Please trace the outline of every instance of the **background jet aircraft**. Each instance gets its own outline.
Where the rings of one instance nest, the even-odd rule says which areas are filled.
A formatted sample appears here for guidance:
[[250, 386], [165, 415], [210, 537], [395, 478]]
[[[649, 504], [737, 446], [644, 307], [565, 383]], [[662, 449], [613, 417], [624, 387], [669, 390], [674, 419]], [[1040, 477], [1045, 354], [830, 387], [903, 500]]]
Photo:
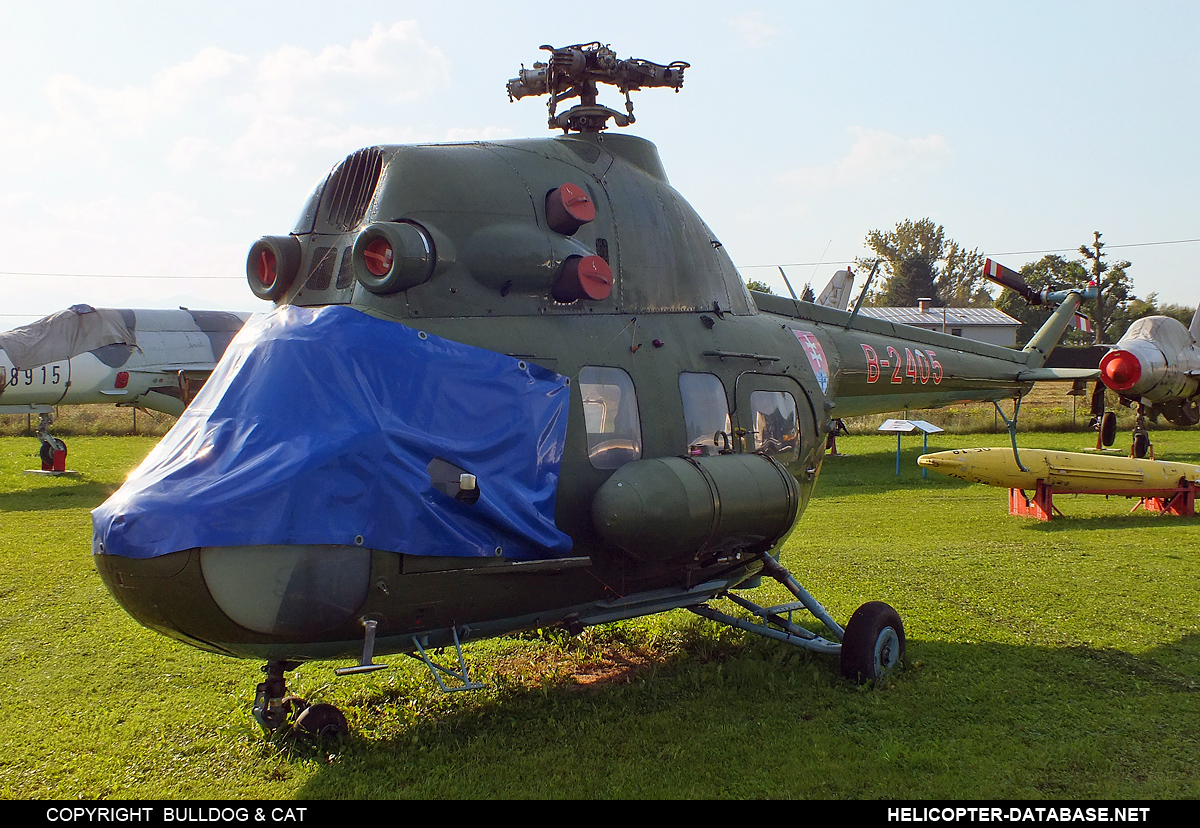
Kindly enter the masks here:
[[836, 271], [817, 299], [816, 304], [841, 310], [846, 310], [850, 299], [850, 293], [854, 283], [855, 275], [850, 269]]
[[1163, 417], [1174, 424], [1190, 426], [1200, 423], [1200, 312], [1198, 308], [1188, 329], [1174, 317], [1152, 316], [1136, 320], [1100, 362], [1100, 378], [1104, 385], [1118, 394], [1125, 405], [1136, 405], [1140, 416]]
[[99, 309], [86, 305], [77, 305], [30, 324], [0, 334], [0, 414], [40, 413], [39, 437], [43, 440], [43, 464], [64, 446], [48, 434], [52, 407], [60, 405], [103, 403], [134, 405], [178, 416], [198, 390], [250, 314], [220, 311]]

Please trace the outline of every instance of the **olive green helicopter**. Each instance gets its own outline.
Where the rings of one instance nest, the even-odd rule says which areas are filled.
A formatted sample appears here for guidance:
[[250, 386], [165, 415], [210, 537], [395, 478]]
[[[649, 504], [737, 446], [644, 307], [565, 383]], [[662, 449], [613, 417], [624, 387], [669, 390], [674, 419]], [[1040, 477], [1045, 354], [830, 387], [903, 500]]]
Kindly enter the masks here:
[[[192, 405], [118, 492], [94, 512], [94, 562], [108, 589], [137, 622], [206, 651], [265, 662], [252, 713], [268, 732], [287, 726], [327, 736], [347, 730], [340, 710], [289, 696], [284, 674], [309, 660], [356, 659], [339, 677], [383, 669], [377, 657], [399, 653], [421, 660], [444, 690], [475, 689], [463, 653], [464, 642], [553, 625], [571, 630], [680, 608], [811, 651], [839, 656], [842, 673], [855, 682], [878, 680], [902, 663], [906, 641], [901, 617], [882, 601], [864, 603], [843, 627], [785, 568], [779, 556], [816, 484], [833, 418], [973, 401], [1019, 400], [1035, 380], [1064, 378], [1042, 364], [1074, 314], [1080, 294], [1064, 291], [1058, 310], [1022, 351], [867, 318], [851, 312], [748, 290], [717, 237], [671, 186], [653, 143], [606, 129], [634, 123], [630, 92], [651, 87], [681, 89], [687, 64], [624, 59], [600, 42], [558, 48], [507, 83], [511, 99], [548, 94], [549, 126], [563, 134], [536, 139], [367, 147], [342, 160], [311, 193], [291, 234], [262, 237], [250, 250], [246, 274], [252, 291], [275, 307], [247, 322]], [[779, 581], [795, 599], [761, 607], [746, 594], [764, 575]], [[601, 83], [625, 93], [625, 113], [596, 103]], [[715, 600], [725, 598], [746, 612], [720, 610]]]

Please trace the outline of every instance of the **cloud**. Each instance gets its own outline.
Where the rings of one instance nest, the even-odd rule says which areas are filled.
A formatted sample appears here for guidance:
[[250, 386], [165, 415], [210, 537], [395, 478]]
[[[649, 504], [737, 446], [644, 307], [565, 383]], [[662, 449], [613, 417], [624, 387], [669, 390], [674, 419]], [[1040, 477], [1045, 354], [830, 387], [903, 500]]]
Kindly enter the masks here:
[[831, 190], [857, 188], [927, 173], [949, 156], [949, 145], [945, 138], [937, 134], [913, 138], [903, 138], [883, 131], [851, 126], [849, 130], [855, 137], [853, 145], [845, 156], [829, 163], [811, 167], [795, 168], [784, 173], [785, 181], [807, 195]]
[[743, 48], [750, 49], [758, 49], [768, 45], [778, 39], [781, 32], [776, 24], [769, 22], [768, 18], [762, 12], [747, 12], [735, 18], [731, 21], [738, 45]]
[[53, 118], [39, 121], [4, 112], [4, 120], [19, 127], [0, 136], [0, 155], [23, 154], [25, 164], [66, 158], [104, 166], [125, 163], [141, 168], [157, 162], [173, 173], [208, 171], [223, 178], [260, 179], [296, 169], [298, 158], [311, 152], [348, 151], [348, 141], [363, 135], [385, 135], [392, 141], [417, 138], [411, 127], [389, 127], [407, 107], [447, 86], [450, 63], [440, 50], [423, 39], [413, 21], [403, 21], [388, 25], [376, 24], [366, 37], [313, 52], [286, 44], [256, 59], [210, 46], [184, 61], [155, 73], [145, 84], [107, 87], [73, 75], [57, 74], [47, 79], [42, 90]]
[[[27, 109], [8, 111], [0, 101], [0, 163], [6, 183], [0, 196], [0, 219], [17, 241], [8, 249], [7, 270], [35, 272], [231, 276], [229, 280], [196, 282], [196, 286], [234, 296], [246, 293], [243, 279], [245, 251], [258, 232], [287, 231], [314, 181], [349, 151], [364, 145], [438, 140], [448, 127], [429, 116], [414, 116], [422, 102], [445, 91], [450, 81], [450, 60], [410, 22], [375, 25], [360, 38], [311, 50], [285, 44], [260, 55], [244, 55], [212, 45], [131, 82], [102, 84], [89, 76], [57, 73], [42, 81], [39, 98]], [[96, 304], [143, 302], [180, 285], [178, 281], [88, 279], [66, 286]], [[26, 304], [46, 311], [47, 293], [21, 284]], [[492, 137], [496, 128], [454, 130], [466, 137]], [[130, 300], [129, 291], [143, 291], [142, 299]]]

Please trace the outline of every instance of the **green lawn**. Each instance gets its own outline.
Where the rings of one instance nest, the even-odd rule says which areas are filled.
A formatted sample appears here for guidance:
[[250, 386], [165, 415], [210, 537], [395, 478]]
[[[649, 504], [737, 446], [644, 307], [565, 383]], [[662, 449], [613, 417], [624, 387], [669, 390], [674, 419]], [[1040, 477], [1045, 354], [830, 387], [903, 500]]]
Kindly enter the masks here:
[[[1200, 796], [1200, 521], [1128, 512], [1134, 502], [1082, 496], [1055, 499], [1068, 518], [1048, 524], [1007, 516], [1007, 492], [933, 476], [923, 480], [915, 463], [921, 439], [905, 437], [902, 475], [895, 477], [895, 438], [871, 435], [839, 439], [845, 457], [827, 459], [815, 497], [787, 545], [782, 561], [842, 621], [867, 600], [885, 600], [902, 612], [909, 640], [909, 667], [885, 688], [862, 689], [842, 681], [835, 661], [730, 631], [683, 612], [593, 629], [574, 639], [550, 632], [470, 645], [467, 656], [486, 691], [446, 696], [410, 658], [391, 658], [397, 668], [363, 677], [336, 679], [329, 664], [306, 665], [290, 677], [291, 687], [309, 700], [337, 703], [351, 720], [352, 736], [333, 745], [265, 739], [248, 712], [261, 666], [202, 653], [142, 629], [111, 600], [90, 563], [90, 512], [152, 446], [154, 437], [77, 437], [69, 441], [75, 480], [21, 475], [38, 464], [36, 439], [0, 437], [0, 623], [5, 646], [0, 653], [0, 795], [11, 798], [582, 797], [768, 797], [1172, 798]], [[1165, 431], [1155, 438], [1159, 457], [1200, 462], [1200, 431]], [[1095, 439], [1090, 434], [1024, 435], [1023, 445], [1079, 450]], [[1003, 437], [935, 435], [929, 450], [1004, 443]], [[784, 600], [781, 588], [762, 588], [759, 603]]]

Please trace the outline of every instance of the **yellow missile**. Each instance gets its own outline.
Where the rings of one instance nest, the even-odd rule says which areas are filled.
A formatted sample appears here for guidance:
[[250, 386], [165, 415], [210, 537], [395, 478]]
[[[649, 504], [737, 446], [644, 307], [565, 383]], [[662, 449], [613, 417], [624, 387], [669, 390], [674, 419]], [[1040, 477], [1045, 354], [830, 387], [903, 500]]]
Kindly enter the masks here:
[[941, 474], [986, 485], [1028, 490], [1036, 489], [1039, 479], [1053, 490], [1083, 493], [1116, 490], [1165, 490], [1177, 488], [1183, 481], [1200, 482], [1200, 467], [1194, 464], [1037, 449], [1019, 449], [1020, 462], [1030, 471], [1024, 472], [1018, 467], [1011, 447], [959, 449], [923, 455], [918, 458], [918, 464]]

